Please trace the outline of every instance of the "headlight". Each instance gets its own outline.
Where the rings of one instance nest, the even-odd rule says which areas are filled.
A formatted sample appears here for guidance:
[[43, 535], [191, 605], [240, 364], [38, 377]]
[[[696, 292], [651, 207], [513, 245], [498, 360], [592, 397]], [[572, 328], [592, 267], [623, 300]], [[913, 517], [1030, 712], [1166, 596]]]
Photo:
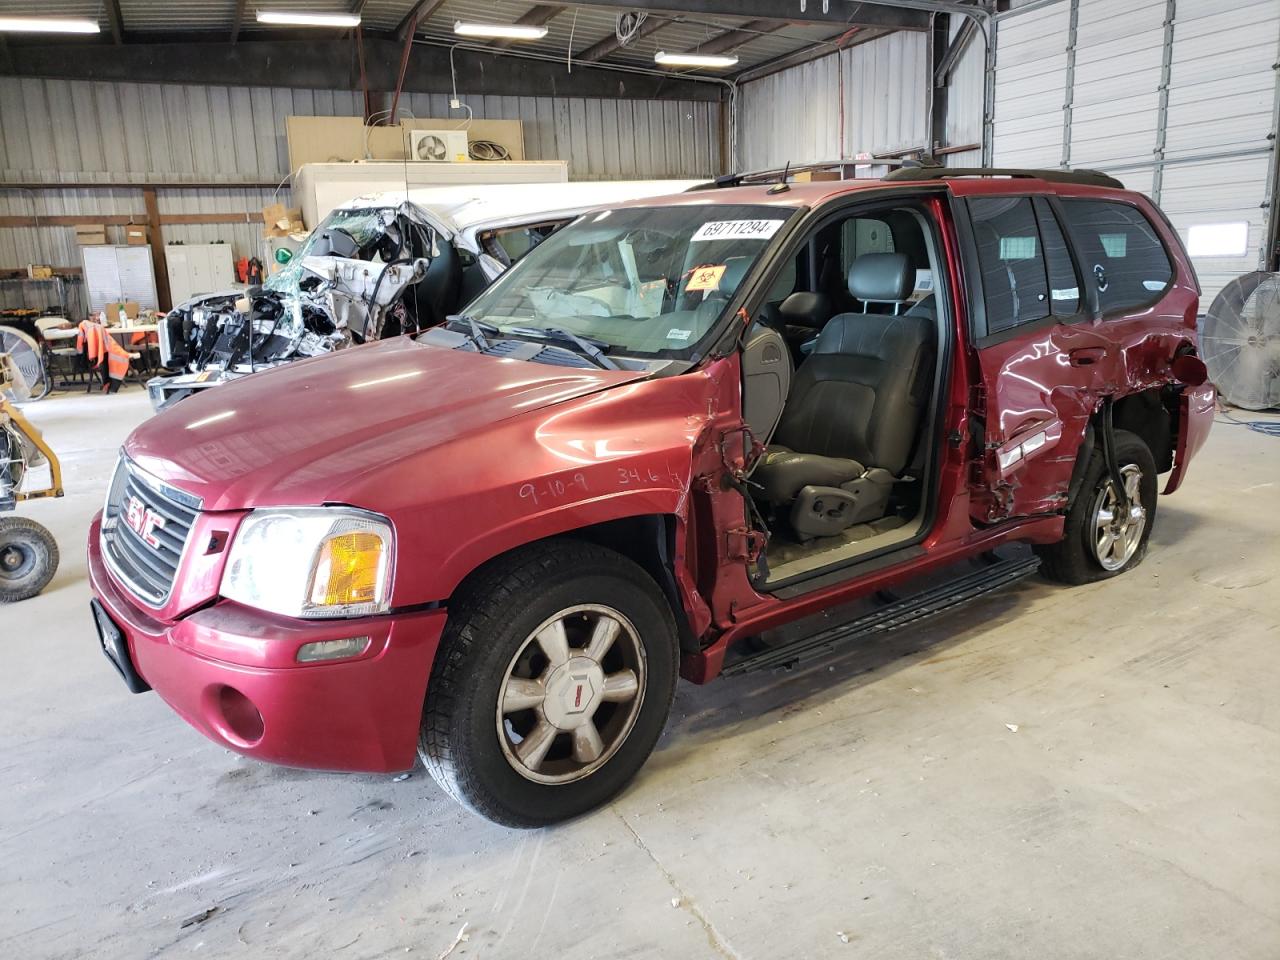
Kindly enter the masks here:
[[389, 521], [377, 515], [352, 508], [318, 508], [256, 510], [243, 521], [232, 545], [222, 580], [221, 595], [246, 605], [289, 616], [315, 618], [371, 615], [388, 611], [393, 537]]

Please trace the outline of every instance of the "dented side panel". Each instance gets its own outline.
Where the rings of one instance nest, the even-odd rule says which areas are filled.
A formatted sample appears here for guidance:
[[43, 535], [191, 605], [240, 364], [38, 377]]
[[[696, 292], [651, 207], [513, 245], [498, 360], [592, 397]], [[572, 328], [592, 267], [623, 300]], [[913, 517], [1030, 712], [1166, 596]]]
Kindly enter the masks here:
[[1179, 399], [1178, 433], [1175, 449], [1174, 466], [1162, 493], [1167, 495], [1176, 491], [1184, 480], [1189, 463], [1205, 442], [1213, 423], [1216, 407], [1217, 394], [1214, 385], [1206, 383], [1202, 385], [1185, 389]]
[[[972, 516], [977, 523], [990, 524], [1009, 519], [1063, 511], [1068, 506], [1071, 473], [1090, 422], [1106, 397], [1120, 398], [1175, 382], [1170, 367], [1177, 354], [1195, 343], [1195, 319], [1199, 296], [1194, 271], [1181, 245], [1155, 207], [1140, 198], [1085, 186], [1057, 185], [1053, 193], [1129, 202], [1137, 205], [1160, 234], [1173, 267], [1173, 281], [1153, 304], [1126, 313], [1065, 319], [1049, 326], [1033, 326], [1034, 332], [975, 349], [983, 387], [974, 409], [985, 420], [977, 486], [974, 490]], [[998, 190], [988, 184], [966, 183], [953, 188], [957, 194], [969, 196]]]

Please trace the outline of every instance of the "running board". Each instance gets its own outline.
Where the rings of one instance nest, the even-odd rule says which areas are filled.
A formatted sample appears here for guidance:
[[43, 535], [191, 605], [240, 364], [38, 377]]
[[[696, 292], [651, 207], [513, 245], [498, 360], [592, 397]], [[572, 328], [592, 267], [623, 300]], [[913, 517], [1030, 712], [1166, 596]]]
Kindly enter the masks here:
[[726, 665], [721, 672], [725, 677], [768, 669], [787, 668], [873, 636], [924, 619], [1011, 584], [1036, 572], [1041, 560], [1033, 556], [1019, 559], [1001, 560], [910, 597], [894, 601], [861, 617], [776, 647], [769, 648]]

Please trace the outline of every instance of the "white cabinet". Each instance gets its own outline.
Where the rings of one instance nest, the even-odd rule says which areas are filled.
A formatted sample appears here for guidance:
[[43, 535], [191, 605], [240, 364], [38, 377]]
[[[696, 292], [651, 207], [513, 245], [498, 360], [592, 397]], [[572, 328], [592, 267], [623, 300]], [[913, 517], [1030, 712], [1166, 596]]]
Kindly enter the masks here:
[[108, 303], [132, 301], [138, 303], [142, 308], [159, 309], [150, 247], [141, 245], [109, 245], [89, 245], [81, 247], [84, 273], [84, 283], [90, 312], [95, 314], [103, 310]]
[[196, 296], [230, 289], [236, 285], [231, 245], [225, 244], [172, 244], [165, 247], [171, 302], [176, 306]]

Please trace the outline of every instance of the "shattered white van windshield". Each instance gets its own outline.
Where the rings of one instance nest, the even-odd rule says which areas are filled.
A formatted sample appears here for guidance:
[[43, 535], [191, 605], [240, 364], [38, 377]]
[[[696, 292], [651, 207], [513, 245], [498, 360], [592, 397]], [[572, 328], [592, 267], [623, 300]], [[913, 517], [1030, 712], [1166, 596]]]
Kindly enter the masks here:
[[684, 352], [696, 344], [717, 322], [741, 282], [794, 210], [758, 205], [699, 204], [664, 207], [621, 208], [587, 215], [543, 241], [467, 308], [466, 316], [494, 329], [518, 336], [524, 331], [565, 332], [596, 341], [625, 353], [661, 355]]
[[340, 231], [353, 239], [355, 249], [363, 249], [378, 241], [386, 232], [387, 225], [395, 221], [397, 210], [391, 207], [348, 209], [333, 210], [309, 235], [287, 264], [267, 279], [263, 285], [266, 290], [289, 296], [298, 296], [300, 282], [304, 276], [303, 259], [314, 255], [330, 255], [333, 251], [333, 231]]

